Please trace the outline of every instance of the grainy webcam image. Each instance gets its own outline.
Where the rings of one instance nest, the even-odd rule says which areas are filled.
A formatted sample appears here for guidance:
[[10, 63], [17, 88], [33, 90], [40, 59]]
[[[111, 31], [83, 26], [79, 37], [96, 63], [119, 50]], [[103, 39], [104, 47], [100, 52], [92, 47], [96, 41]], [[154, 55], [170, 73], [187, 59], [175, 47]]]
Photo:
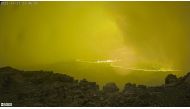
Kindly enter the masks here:
[[0, 4], [0, 98], [1, 107], [74, 107], [190, 107], [190, 2], [168, 1], [100, 1], [32, 1], [1, 1]]

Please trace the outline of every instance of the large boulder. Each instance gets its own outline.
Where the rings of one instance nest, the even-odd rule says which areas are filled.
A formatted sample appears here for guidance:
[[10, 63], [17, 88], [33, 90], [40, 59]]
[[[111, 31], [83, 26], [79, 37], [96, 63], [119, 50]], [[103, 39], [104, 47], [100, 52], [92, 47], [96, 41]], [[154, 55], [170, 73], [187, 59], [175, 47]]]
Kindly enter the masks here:
[[183, 78], [185, 79], [184, 82], [190, 84], [190, 72]]
[[119, 88], [115, 85], [117, 84], [110, 82], [112, 83], [108, 83], [104, 86], [103, 87], [103, 91], [109, 93], [118, 92], [119, 90]]
[[177, 84], [178, 80], [179, 79], [175, 76], [177, 75], [169, 74], [165, 79], [165, 85], [168, 86], [173, 86]]

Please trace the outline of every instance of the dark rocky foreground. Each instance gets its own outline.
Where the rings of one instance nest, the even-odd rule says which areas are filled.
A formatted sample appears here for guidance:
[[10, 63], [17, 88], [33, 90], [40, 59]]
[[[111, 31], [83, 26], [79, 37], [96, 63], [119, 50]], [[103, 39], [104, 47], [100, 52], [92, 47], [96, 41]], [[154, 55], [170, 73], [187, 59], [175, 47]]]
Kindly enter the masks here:
[[165, 79], [165, 84], [161, 86], [155, 87], [148, 87], [143, 85], [139, 85], [128, 83], [124, 86], [124, 89], [119, 91], [118, 87], [113, 83], [108, 83], [104, 86], [102, 90], [100, 90], [98, 85], [94, 82], [89, 82], [86, 80], [75, 80], [74, 78], [67, 75], [56, 73], [44, 71], [22, 71], [8, 67], [0, 68], [0, 103], [13, 103], [13, 106], [64, 106], [120, 106], [118, 107], [125, 106], [185, 106], [190, 106], [190, 73], [189, 73], [183, 77], [178, 78], [174, 75], [170, 74]]

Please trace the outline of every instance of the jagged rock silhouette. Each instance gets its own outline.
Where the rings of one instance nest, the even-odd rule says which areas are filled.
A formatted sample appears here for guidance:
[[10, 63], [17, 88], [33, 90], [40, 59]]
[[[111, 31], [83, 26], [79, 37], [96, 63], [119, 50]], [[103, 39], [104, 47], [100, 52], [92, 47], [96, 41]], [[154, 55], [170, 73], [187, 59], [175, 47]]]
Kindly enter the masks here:
[[9, 67], [0, 68], [0, 102], [5, 103], [13, 103], [13, 106], [45, 106], [43, 107], [50, 106], [57, 106], [55, 107], [62, 106], [91, 106], [95, 107], [100, 106], [116, 106], [120, 107], [125, 106], [190, 106], [190, 73], [189, 73], [183, 77], [178, 78], [174, 75], [171, 74], [167, 76], [165, 80], [166, 84], [161, 86], [149, 87], [142, 85], [138, 85], [130, 83], [126, 83], [123, 90], [118, 89], [115, 83], [108, 83], [104, 86], [102, 91], [99, 87], [95, 82], [90, 82], [85, 79], [81, 80], [77, 80], [70, 76], [63, 74], [55, 73], [47, 71], [23, 71], [19, 70]]

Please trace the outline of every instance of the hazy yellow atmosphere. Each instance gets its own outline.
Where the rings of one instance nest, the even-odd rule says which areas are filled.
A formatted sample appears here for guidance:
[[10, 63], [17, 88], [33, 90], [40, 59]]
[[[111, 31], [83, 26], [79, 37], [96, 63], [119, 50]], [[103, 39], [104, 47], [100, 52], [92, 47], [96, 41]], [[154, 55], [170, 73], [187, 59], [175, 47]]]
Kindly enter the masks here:
[[33, 4], [17, 5], [10, 5], [0, 6], [0, 66], [14, 66], [12, 67], [28, 70], [51, 70], [69, 74], [77, 78], [86, 78], [91, 81], [95, 81], [102, 84], [112, 81], [120, 85], [126, 82], [133, 82], [141, 84], [153, 85], [162, 84], [165, 76], [169, 73], [174, 73], [178, 75], [182, 75], [190, 70], [190, 18], [190, 2], [38, 2]]

